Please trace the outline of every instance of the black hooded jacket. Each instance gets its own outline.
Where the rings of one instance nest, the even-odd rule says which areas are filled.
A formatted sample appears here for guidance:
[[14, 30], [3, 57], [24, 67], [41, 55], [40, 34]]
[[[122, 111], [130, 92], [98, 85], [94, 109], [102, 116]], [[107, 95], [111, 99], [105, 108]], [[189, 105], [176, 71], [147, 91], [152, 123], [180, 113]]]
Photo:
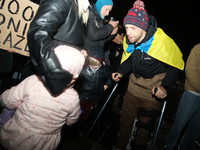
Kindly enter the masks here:
[[[80, 85], [80, 89], [79, 96], [81, 101], [88, 102], [95, 102], [101, 99], [102, 99], [104, 91], [104, 85], [107, 85], [109, 89], [110, 88], [112, 87], [112, 78], [111, 76], [112, 72], [109, 66], [102, 64], [104, 63], [103, 61], [101, 62], [102, 66], [94, 74], [89, 66], [89, 65], [84, 68], [81, 73], [78, 80], [79, 80], [78, 82]], [[90, 56], [94, 58], [103, 58], [102, 60], [104, 60], [104, 53], [103, 48], [100, 46], [94, 46], [89, 53], [89, 57]]]
[[28, 40], [28, 44], [30, 52], [30, 57], [33, 64], [35, 68], [36, 72], [41, 78], [45, 85], [53, 95], [59, 94], [66, 86], [66, 85], [70, 83], [72, 78], [72, 74], [64, 70], [63, 70], [57, 57], [51, 47], [55, 40], [77, 45], [83, 44], [83, 30], [84, 26], [79, 18], [78, 13], [78, 8], [75, 0], [42, 0], [39, 7], [37, 12], [32, 22], [31, 22], [29, 30], [27, 36]]
[[[142, 77], [148, 79], [152, 78], [156, 75], [164, 73], [166, 73], [166, 75], [162, 81], [161, 87], [162, 86], [167, 90], [171, 89], [178, 76], [178, 73], [180, 73], [180, 70], [174, 67], [168, 65], [150, 56], [144, 52], [142, 52], [139, 50], [135, 50], [127, 60], [121, 64], [118, 70], [118, 72], [124, 75], [129, 71], [131, 70], [132, 73], [134, 73], [135, 77], [138, 78]], [[155, 17], [151, 15], [149, 15], [149, 18], [147, 34], [145, 38], [143, 39], [141, 43], [135, 44], [133, 45], [136, 47], [148, 40], [154, 35], [157, 30], [157, 22]], [[134, 43], [130, 43], [127, 37], [126, 36], [126, 40], [129, 45]]]
[[105, 42], [112, 40], [116, 35], [111, 35], [111, 33], [113, 30], [113, 26], [109, 24], [104, 24], [102, 19], [100, 17], [97, 11], [95, 4], [92, 4], [90, 8], [89, 6], [89, 17], [87, 25], [85, 28], [84, 35], [84, 45], [87, 50], [90, 51], [91, 48], [96, 45], [104, 47]]

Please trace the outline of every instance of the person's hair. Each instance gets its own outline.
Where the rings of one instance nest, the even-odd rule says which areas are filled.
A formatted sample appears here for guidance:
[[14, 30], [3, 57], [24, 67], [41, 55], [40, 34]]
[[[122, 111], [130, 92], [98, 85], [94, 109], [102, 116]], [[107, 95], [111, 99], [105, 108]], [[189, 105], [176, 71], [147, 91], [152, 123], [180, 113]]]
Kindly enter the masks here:
[[84, 4], [86, 0], [78, 0], [78, 10], [79, 18], [81, 18], [84, 24], [87, 25], [87, 23], [89, 16], [89, 10], [88, 8], [85, 12], [84, 10], [83, 7], [84, 9]]
[[99, 66], [101, 64], [100, 61], [99, 61], [96, 59], [90, 56], [89, 55], [88, 60], [89, 64], [93, 66]]

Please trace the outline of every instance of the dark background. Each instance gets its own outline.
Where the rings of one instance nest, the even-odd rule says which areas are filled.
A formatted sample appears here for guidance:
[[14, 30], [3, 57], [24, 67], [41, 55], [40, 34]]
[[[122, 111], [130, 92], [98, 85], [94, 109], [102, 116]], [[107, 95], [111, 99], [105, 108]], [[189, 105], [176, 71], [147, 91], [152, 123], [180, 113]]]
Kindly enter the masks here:
[[[200, 43], [200, 12], [199, 8], [200, 8], [199, 0], [170, 0], [172, 1], [166, 0], [143, 0], [144, 4], [145, 4], [145, 8], [148, 13], [154, 15], [156, 18], [158, 23], [158, 27], [162, 28], [166, 34], [170, 36], [176, 43], [179, 47], [183, 54], [183, 58], [185, 62], [186, 61], [189, 53], [192, 48], [197, 44]], [[126, 15], [129, 9], [131, 9], [135, 0], [113, 0], [114, 4], [112, 11], [110, 12], [110, 16], [116, 17], [115, 18], [115, 19], [120, 21], [120, 23], [123, 23], [123, 19]]]

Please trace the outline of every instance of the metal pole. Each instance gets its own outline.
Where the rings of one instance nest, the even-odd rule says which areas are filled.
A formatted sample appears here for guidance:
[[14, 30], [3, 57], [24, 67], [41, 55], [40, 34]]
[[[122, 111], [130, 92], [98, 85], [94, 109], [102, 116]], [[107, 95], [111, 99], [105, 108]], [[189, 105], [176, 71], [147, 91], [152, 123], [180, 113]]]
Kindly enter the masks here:
[[159, 129], [162, 119], [165, 109], [166, 105], [166, 101], [164, 101], [164, 102], [161, 114], [157, 128], [157, 129], [154, 139], [152, 147], [152, 150], [154, 149], [155, 144], [157, 136]]
[[105, 103], [102, 108], [95, 120], [92, 125], [90, 129], [84, 139], [79, 148], [79, 150], [81, 150], [81, 149], [88, 137], [96, 122], [104, 109], [108, 102], [114, 92], [118, 85], [118, 82], [117, 82], [112, 91]]

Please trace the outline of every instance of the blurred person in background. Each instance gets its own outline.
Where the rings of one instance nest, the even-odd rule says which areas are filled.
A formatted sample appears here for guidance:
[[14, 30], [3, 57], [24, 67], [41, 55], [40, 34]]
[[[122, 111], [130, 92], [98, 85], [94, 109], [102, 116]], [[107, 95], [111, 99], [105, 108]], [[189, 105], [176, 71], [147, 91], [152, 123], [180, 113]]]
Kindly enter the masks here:
[[[166, 145], [163, 149], [164, 150], [173, 150], [177, 145], [178, 144], [179, 146], [179, 150], [191, 150], [196, 139], [199, 137], [200, 133], [200, 44], [198, 44], [194, 46], [189, 55], [186, 63], [185, 72], [186, 77], [185, 84], [185, 90], [183, 94], [179, 103], [178, 108], [177, 110], [174, 124], [167, 138]], [[180, 146], [179, 143], [177, 143], [180, 137], [183, 130], [187, 125], [187, 129], [184, 132], [184, 134], [180, 144]]]

